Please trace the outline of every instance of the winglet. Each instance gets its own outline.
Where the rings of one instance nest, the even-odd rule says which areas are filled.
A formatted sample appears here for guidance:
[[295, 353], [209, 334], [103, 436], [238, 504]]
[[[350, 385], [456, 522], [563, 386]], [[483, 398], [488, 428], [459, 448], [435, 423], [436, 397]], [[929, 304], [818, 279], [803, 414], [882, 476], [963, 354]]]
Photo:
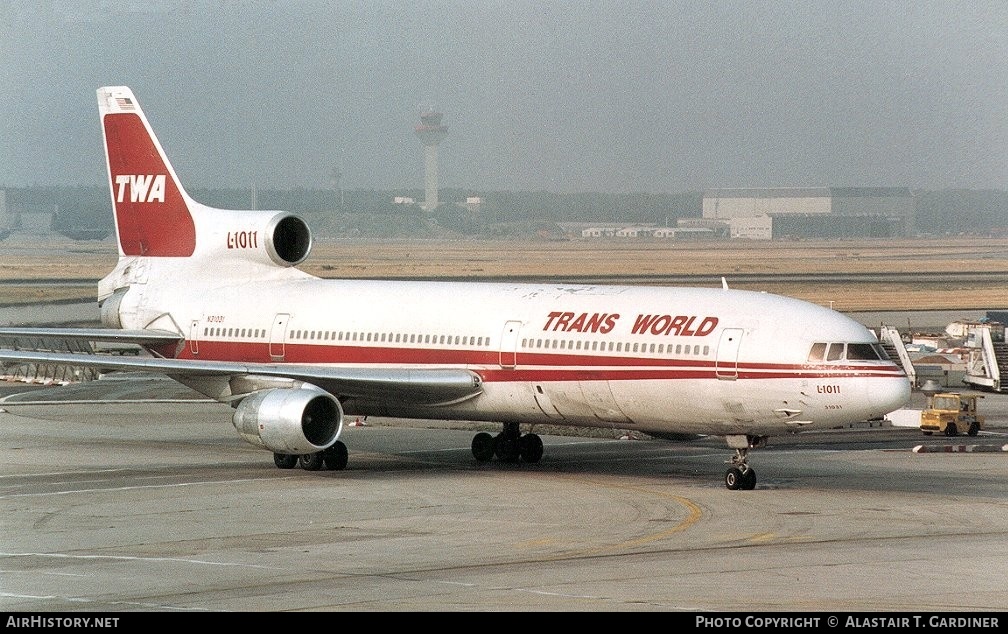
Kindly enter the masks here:
[[191, 210], [194, 204], [184, 190], [130, 88], [124, 86], [100, 87], [97, 94], [105, 147], [110, 189], [120, 255], [182, 257], [191, 256], [195, 249], [195, 228]]

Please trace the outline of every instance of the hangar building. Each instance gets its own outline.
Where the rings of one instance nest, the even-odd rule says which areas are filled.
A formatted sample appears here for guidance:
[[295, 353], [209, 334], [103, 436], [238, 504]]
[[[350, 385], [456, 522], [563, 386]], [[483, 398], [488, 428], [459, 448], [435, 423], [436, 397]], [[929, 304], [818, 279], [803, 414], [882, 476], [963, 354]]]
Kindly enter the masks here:
[[731, 238], [767, 239], [798, 238], [880, 237], [901, 237], [910, 235], [914, 223], [915, 199], [909, 188], [812, 187], [808, 188], [744, 188], [710, 189], [705, 191], [703, 201], [703, 220], [728, 224]]

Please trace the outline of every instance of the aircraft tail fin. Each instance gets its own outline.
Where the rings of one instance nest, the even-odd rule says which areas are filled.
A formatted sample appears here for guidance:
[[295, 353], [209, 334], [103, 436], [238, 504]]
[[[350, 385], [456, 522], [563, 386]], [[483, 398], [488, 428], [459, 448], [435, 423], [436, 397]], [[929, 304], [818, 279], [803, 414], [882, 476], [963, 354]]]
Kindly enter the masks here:
[[100, 87], [97, 94], [104, 141], [110, 190], [120, 256], [187, 257], [194, 253], [196, 242], [196, 234], [192, 211], [195, 204], [185, 191], [130, 88], [124, 86]]

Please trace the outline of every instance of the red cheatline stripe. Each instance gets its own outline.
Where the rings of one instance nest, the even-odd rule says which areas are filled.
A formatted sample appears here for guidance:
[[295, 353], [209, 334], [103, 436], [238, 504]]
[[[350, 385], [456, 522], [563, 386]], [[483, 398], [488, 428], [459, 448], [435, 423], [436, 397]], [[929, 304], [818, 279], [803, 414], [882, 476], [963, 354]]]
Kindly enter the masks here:
[[[677, 379], [708, 378], [729, 374], [748, 379], [799, 378], [904, 377], [902, 369], [892, 363], [867, 362], [863, 364], [822, 365], [756, 363], [742, 363], [735, 367], [717, 365], [713, 359], [660, 358], [565, 354], [517, 353], [518, 368], [501, 368], [502, 355], [499, 351], [488, 349], [442, 349], [290, 344], [286, 342], [283, 362], [303, 364], [356, 364], [406, 366], [438, 366], [467, 367], [478, 371], [488, 381], [524, 381]], [[268, 341], [242, 342], [213, 340], [197, 342], [199, 354], [194, 356], [189, 345], [182, 352], [181, 358], [271, 363]], [[503, 356], [506, 363], [512, 355], [506, 352]]]
[[[475, 369], [486, 382], [543, 381], [594, 381], [711, 379], [720, 375], [713, 368], [689, 370], [635, 370], [631, 369], [618, 371], [574, 370], [564, 368], [554, 369], [528, 370], [520, 368], [516, 370], [500, 369]], [[739, 371], [738, 373], [720, 372], [722, 376], [734, 375], [741, 379], [759, 379], [763, 380], [807, 378], [814, 379], [829, 379], [883, 377], [887, 379], [903, 375], [883, 372], [849, 374], [781, 372], [775, 373], [762, 373]]]

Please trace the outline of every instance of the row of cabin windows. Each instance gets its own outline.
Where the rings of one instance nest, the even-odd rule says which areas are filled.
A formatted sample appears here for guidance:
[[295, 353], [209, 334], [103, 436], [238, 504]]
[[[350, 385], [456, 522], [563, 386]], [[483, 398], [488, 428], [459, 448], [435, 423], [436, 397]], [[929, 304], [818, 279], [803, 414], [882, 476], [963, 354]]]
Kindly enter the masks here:
[[710, 351], [708, 345], [668, 344], [667, 349], [664, 343], [632, 343], [598, 341], [584, 342], [578, 340], [530, 339], [522, 339], [522, 348], [530, 350], [547, 349], [576, 350], [607, 352], [627, 352], [657, 354], [707, 356]]
[[809, 362], [852, 360], [886, 360], [890, 357], [879, 343], [827, 343], [817, 342], [812, 345], [808, 357]]
[[[490, 346], [490, 337], [418, 334], [299, 330], [292, 330], [288, 340], [364, 342], [476, 346], [481, 347]], [[608, 342], [553, 339], [522, 339], [522, 348], [531, 350], [542, 349], [580, 350], [606, 352], [625, 352], [678, 355], [709, 355], [709, 345], [671, 344], [659, 344]], [[205, 327], [203, 336], [265, 339], [266, 329]], [[809, 358], [813, 360], [812, 356], [818, 348], [828, 344], [815, 344]], [[871, 344], [849, 344], [853, 346], [868, 346]], [[840, 347], [841, 356], [843, 344], [831, 344]], [[877, 355], [865, 358], [878, 359]], [[830, 354], [835, 354], [831, 347]]]
[[224, 337], [253, 338], [264, 338], [266, 335], [266, 330], [262, 329], [240, 328], [218, 328], [204, 327], [203, 336]]
[[359, 342], [404, 343], [467, 346], [485, 347], [490, 345], [490, 337], [478, 336], [442, 335], [421, 334], [356, 332], [293, 330], [289, 340], [344, 341]]
[[[490, 345], [490, 336], [473, 336], [388, 333], [299, 330], [294, 330], [289, 333], [288, 340], [334, 341], [431, 344], [446, 345], [459, 345], [483, 347]], [[265, 338], [266, 329], [205, 327], [203, 336], [216, 337]]]
[[[475, 336], [356, 332], [301, 330], [292, 330], [288, 340], [330, 341], [456, 345], [484, 347], [490, 345], [490, 337]], [[580, 350], [606, 352], [625, 352], [678, 355], [692, 355], [705, 356], [709, 354], [709, 345], [672, 344], [654, 343], [634, 343], [567, 340], [559, 339], [528, 339], [522, 339], [522, 348], [531, 350], [542, 349]], [[203, 336], [265, 339], [266, 329], [205, 327]], [[815, 344], [808, 360], [814, 360], [813, 355], [819, 350], [820, 360], [826, 344]], [[830, 344], [840, 347], [837, 359], [842, 358], [844, 344]], [[849, 344], [856, 354], [857, 346], [869, 346], [869, 353], [871, 344]], [[878, 356], [852, 357], [848, 351], [848, 358], [878, 359]], [[831, 347], [829, 360], [834, 360], [835, 350]]]

